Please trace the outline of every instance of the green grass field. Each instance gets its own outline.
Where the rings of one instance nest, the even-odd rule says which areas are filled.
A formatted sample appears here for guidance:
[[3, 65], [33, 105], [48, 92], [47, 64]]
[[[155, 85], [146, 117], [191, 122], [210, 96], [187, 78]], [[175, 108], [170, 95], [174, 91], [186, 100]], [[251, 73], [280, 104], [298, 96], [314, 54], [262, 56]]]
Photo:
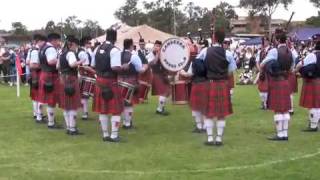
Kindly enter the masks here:
[[[219, 179], [242, 180], [261, 180], [265, 179], [290, 180], [320, 179], [320, 133], [307, 134], [300, 131], [306, 126], [307, 111], [297, 106], [298, 102], [298, 95], [295, 99], [296, 113], [291, 122], [289, 134], [290, 142], [270, 142], [265, 139], [274, 133], [272, 113], [259, 110], [260, 103], [256, 87], [252, 86], [236, 86], [234, 100], [234, 115], [228, 118], [223, 147], [207, 147], [202, 144], [207, 139], [204, 134], [191, 134], [194, 125], [189, 108], [185, 106], [167, 106], [172, 115], [165, 117], [161, 117], [154, 114], [156, 103], [154, 98], [147, 104], [136, 106], [135, 123], [136, 129], [127, 131], [121, 130], [122, 143], [114, 144], [102, 142], [96, 114], [90, 113], [90, 121], [78, 121], [79, 127], [86, 135], [74, 137], [67, 136], [64, 130], [48, 130], [45, 125], [35, 124], [31, 116], [31, 103], [28, 97], [28, 88], [23, 86], [21, 98], [17, 98], [15, 88], [0, 85], [0, 180], [15, 179], [45, 180], [58, 179], [74, 179], [78, 180], [87, 179], [147, 179]], [[63, 121], [61, 110], [58, 110], [57, 120], [61, 125]]]

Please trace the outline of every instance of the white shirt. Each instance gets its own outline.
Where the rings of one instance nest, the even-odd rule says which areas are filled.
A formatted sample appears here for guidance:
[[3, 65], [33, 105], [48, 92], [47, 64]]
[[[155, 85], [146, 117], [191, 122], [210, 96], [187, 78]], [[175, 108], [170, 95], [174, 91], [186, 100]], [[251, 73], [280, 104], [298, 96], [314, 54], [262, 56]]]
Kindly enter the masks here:
[[[265, 64], [271, 61], [279, 59], [278, 58], [278, 49], [276, 48], [274, 48], [270, 50], [265, 58], [262, 62], [261, 65]], [[295, 55], [292, 55], [292, 59], [293, 61], [291, 62], [295, 62], [295, 59], [298, 58], [293, 56]], [[280, 44], [278, 47], [278, 48], [284, 46], [286, 46], [286, 44]], [[294, 63], [292, 63], [292, 66], [294, 66]]]
[[139, 72], [143, 70], [142, 62], [140, 58], [137, 54], [132, 53], [132, 55], [129, 63], [133, 65], [136, 71]]
[[33, 49], [35, 50], [32, 50], [28, 53], [30, 53], [30, 63], [33, 64], [40, 64], [39, 55], [39, 50]]
[[149, 64], [151, 62], [155, 59], [155, 56], [153, 52], [150, 52], [146, 57], [146, 58]]
[[84, 65], [89, 65], [90, 61], [88, 54], [86, 51], [80, 51], [78, 55], [78, 57], [80, 60], [84, 60], [83, 66]]
[[301, 65], [302, 63], [303, 67], [311, 64], [316, 64], [317, 62], [317, 58], [315, 53], [316, 51], [313, 52], [308, 54], [303, 61], [301, 61], [297, 64]]
[[[226, 51], [226, 59], [229, 63], [228, 68], [228, 72], [232, 72], [236, 70], [237, 69], [236, 62], [231, 52], [230, 51]], [[201, 51], [196, 58], [199, 59], [203, 60], [204, 61], [206, 57], [208, 48], [206, 48], [202, 50]], [[214, 44], [213, 47], [221, 47], [220, 45], [216, 44]]]
[[66, 60], [68, 61], [69, 66], [72, 66], [76, 61], [77, 63], [77, 59], [76, 56], [74, 52], [69, 51], [66, 56]]
[[58, 57], [58, 52], [53, 46], [51, 43], [48, 43], [46, 44], [53, 47], [49, 47], [46, 51], [45, 54], [48, 62], [50, 62], [57, 59]]

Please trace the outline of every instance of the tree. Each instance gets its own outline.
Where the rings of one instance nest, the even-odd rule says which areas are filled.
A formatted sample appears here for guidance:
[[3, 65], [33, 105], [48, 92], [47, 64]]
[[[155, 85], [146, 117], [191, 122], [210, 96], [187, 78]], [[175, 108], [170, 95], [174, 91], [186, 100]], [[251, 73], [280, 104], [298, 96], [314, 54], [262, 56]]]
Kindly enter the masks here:
[[20, 22], [13, 22], [12, 25], [12, 29], [14, 34], [17, 35], [26, 35], [28, 32], [26, 26], [24, 25]]
[[126, 0], [125, 5], [119, 8], [114, 14], [114, 16], [123, 22], [131, 26], [136, 26], [145, 23], [145, 14], [141, 12], [142, 11], [138, 9], [137, 6], [139, 0]]
[[103, 29], [101, 27], [97, 21], [95, 21], [87, 19], [87, 20], [83, 22], [84, 27], [83, 27], [81, 31], [82, 31], [82, 36], [86, 36], [95, 37], [99, 36], [105, 33]]
[[318, 16], [313, 16], [307, 19], [306, 21], [306, 25], [318, 27], [320, 27], [320, 11], [318, 11]]
[[320, 0], [310, 0], [310, 2], [314, 4], [315, 7], [320, 8]]
[[49, 33], [56, 32], [57, 30], [57, 28], [54, 21], [50, 20], [51, 21], [48, 21], [45, 27], [45, 31]]
[[268, 28], [270, 39], [272, 35], [271, 28], [271, 24], [272, 16], [280, 5], [283, 5], [287, 10], [288, 5], [292, 3], [293, 0], [240, 0], [240, 5], [238, 6], [249, 9], [249, 13], [252, 15], [254, 15], [258, 13], [265, 14], [268, 19]]
[[226, 29], [226, 32], [230, 32], [232, 27], [230, 27], [230, 19], [237, 19], [238, 17], [232, 5], [231, 5], [226, 2], [221, 2], [221, 3], [214, 8], [213, 7], [212, 13], [216, 20], [215, 21], [215, 26], [222, 27]]

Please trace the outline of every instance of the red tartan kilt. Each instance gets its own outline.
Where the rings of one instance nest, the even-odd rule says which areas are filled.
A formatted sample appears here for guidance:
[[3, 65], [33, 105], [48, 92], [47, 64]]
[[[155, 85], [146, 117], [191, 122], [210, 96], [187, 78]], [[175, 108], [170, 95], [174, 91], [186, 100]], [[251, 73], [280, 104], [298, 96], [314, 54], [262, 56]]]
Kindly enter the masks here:
[[209, 96], [206, 96], [208, 100], [207, 99], [208, 102], [206, 110], [205, 115], [208, 118], [212, 118], [216, 117], [219, 118], [223, 118], [233, 113], [232, 107], [231, 100], [229, 85], [228, 80], [222, 80], [218, 81], [211, 81], [208, 85], [208, 91], [206, 94]]
[[305, 108], [320, 108], [320, 80], [319, 78], [317, 79], [304, 79], [301, 93], [300, 100], [300, 106], [304, 107]]
[[95, 84], [95, 83], [84, 78], [85, 79], [81, 78], [79, 79], [81, 79], [80, 82], [80, 94], [82, 98], [88, 99], [89, 97], [90, 96], [86, 94], [94, 94]]
[[[93, 100], [93, 111], [98, 113], [100, 114], [104, 114], [121, 115], [122, 112], [124, 108], [124, 105], [123, 100], [120, 94], [121, 93], [119, 88], [117, 84], [117, 79], [115, 78], [111, 78], [105, 79], [107, 78], [98, 77], [96, 83]], [[107, 86], [111, 88], [113, 92], [114, 96], [112, 99], [107, 101], [103, 99], [102, 94], [102, 90], [100, 86], [99, 85]]]
[[142, 101], [148, 100], [148, 94], [150, 90], [151, 86], [151, 85], [146, 82], [140, 81], [139, 82], [138, 96], [140, 101], [140, 102], [144, 102]]
[[233, 89], [235, 86], [235, 82], [233, 72], [232, 75], [230, 75], [228, 79], [229, 87], [231, 89]]
[[[61, 75], [60, 78], [60, 85], [61, 89], [59, 99], [59, 103], [58, 103], [60, 108], [66, 110], [76, 110], [80, 108], [81, 107], [81, 103], [80, 98], [81, 98], [80, 94], [80, 90], [78, 78], [77, 76], [69, 76]], [[72, 84], [75, 89], [75, 94], [72, 96], [67, 96], [64, 90], [66, 84]]]
[[193, 83], [191, 88], [190, 99], [190, 104], [191, 110], [196, 111], [198, 111], [204, 113], [206, 110], [207, 105], [208, 101], [208, 82], [202, 82], [200, 83]]
[[[136, 87], [138, 87], [138, 78], [133, 76], [134, 77], [127, 78], [123, 78], [119, 77], [118, 80], [120, 82], [125, 82], [132, 85]], [[135, 105], [135, 104], [139, 104], [139, 94], [137, 90], [139, 89], [136, 89], [132, 97], [130, 104]], [[122, 97], [124, 101], [126, 97], [129, 89], [126, 87], [124, 87], [120, 85], [119, 88], [121, 93], [121, 97]]]
[[258, 88], [259, 92], [268, 92], [268, 82], [267, 78], [263, 81], [259, 79], [258, 82]]
[[[30, 87], [30, 98], [34, 101], [38, 101], [39, 99], [39, 91], [40, 87], [39, 89], [40, 86], [39, 85], [38, 89], [32, 88], [31, 84]], [[31, 71], [31, 79], [38, 78], [40, 78], [40, 75], [41, 71]]]
[[155, 96], [168, 96], [170, 93], [170, 85], [168, 80], [164, 76], [166, 75], [157, 74], [153, 74], [152, 89], [152, 95]]
[[[38, 100], [38, 101], [44, 104], [48, 104], [50, 106], [54, 107], [58, 103], [60, 87], [59, 86], [59, 78], [58, 73], [45, 72], [41, 71], [40, 75], [40, 79], [38, 93], [39, 91]], [[52, 80], [54, 88], [54, 90], [50, 93], [46, 92], [44, 89], [44, 85], [46, 81], [47, 80]]]
[[290, 84], [290, 86], [292, 93], [297, 93], [298, 91], [298, 81], [297, 76], [293, 73], [289, 73], [288, 79]]
[[288, 112], [291, 108], [291, 103], [290, 96], [291, 92], [289, 80], [273, 80], [271, 77], [269, 81], [268, 102], [268, 107], [271, 111], [272, 110], [277, 113], [284, 113]]

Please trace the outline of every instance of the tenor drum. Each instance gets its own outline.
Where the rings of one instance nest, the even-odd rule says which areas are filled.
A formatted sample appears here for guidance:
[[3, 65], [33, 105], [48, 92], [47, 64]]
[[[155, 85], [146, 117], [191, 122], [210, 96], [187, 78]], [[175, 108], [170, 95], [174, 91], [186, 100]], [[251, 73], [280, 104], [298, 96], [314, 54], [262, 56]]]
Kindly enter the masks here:
[[82, 96], [87, 98], [92, 97], [94, 96], [94, 92], [96, 81], [95, 74], [91, 72], [88, 71], [82, 67], [79, 67], [80, 81], [80, 92]]
[[186, 81], [176, 81], [171, 84], [172, 96], [172, 103], [176, 105], [183, 105], [188, 104], [189, 99], [190, 95], [191, 88], [190, 83], [189, 83]]

